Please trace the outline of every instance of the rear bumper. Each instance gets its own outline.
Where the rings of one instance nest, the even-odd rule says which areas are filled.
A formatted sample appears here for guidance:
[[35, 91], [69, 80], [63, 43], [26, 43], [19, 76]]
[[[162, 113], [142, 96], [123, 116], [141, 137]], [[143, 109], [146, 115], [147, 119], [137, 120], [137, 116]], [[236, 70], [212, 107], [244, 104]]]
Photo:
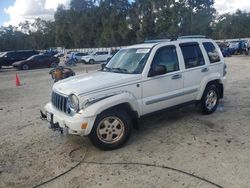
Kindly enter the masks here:
[[[88, 135], [91, 131], [95, 120], [95, 117], [86, 117], [82, 114], [78, 114], [78, 113], [72, 116], [64, 113], [55, 108], [51, 103], [48, 103], [45, 107], [45, 114], [49, 113], [52, 114], [53, 119], [52, 121], [54, 122], [50, 122], [51, 127], [53, 130], [52, 125], [54, 125], [59, 126], [59, 130], [63, 129], [67, 129], [69, 134], [84, 136]], [[82, 126], [83, 124], [88, 125], [86, 126]]]

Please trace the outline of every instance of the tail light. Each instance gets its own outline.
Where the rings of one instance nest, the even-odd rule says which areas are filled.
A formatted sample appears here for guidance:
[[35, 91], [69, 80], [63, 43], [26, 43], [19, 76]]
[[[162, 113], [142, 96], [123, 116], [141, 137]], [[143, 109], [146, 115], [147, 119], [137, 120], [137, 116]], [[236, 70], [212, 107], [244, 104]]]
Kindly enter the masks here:
[[227, 73], [226, 68], [227, 70], [227, 66], [224, 62], [223, 72], [223, 76], [225, 76]]

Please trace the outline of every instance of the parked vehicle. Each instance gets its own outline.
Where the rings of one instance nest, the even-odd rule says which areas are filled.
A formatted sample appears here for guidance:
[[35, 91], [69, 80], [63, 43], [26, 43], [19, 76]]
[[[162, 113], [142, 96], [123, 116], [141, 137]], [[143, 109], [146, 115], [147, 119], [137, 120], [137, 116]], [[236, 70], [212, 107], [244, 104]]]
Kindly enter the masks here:
[[53, 130], [64, 130], [70, 134], [88, 136], [93, 144], [101, 149], [107, 150], [119, 148], [127, 141], [131, 134], [132, 127], [137, 125], [137, 120], [151, 113], [186, 104], [195, 103], [204, 114], [210, 114], [216, 111], [219, 101], [224, 95], [224, 83], [226, 72], [226, 66], [224, 62], [223, 56], [218, 46], [213, 40], [205, 38], [193, 38], [189, 35], [187, 38], [183, 37], [174, 41], [158, 41], [131, 46], [121, 49], [108, 63], [101, 71], [86, 75], [81, 75], [63, 80], [54, 84], [53, 88], [51, 101], [45, 107], [45, 113], [41, 113], [42, 118], [46, 118]]
[[234, 51], [230, 50], [229, 45], [229, 43], [225, 42], [219, 42], [221, 43], [217, 43], [220, 48], [221, 51], [224, 57], [231, 57], [231, 56], [233, 52]]
[[104, 62], [109, 60], [112, 56], [111, 51], [97, 51], [87, 56], [83, 56], [81, 59], [84, 63], [92, 64], [96, 62]]
[[53, 51], [49, 50], [50, 51], [46, 51], [42, 54], [50, 56], [54, 56], [59, 53], [57, 51]]
[[39, 54], [39, 52], [38, 51], [28, 50], [22, 50], [18, 51], [11, 51], [5, 52], [0, 55], [0, 68], [2, 68], [2, 66], [12, 66], [13, 63], [19, 61], [24, 60], [34, 55]]
[[53, 56], [47, 55], [41, 54], [43, 55], [35, 55], [31, 57], [26, 60], [19, 61], [13, 64], [13, 67], [20, 70], [25, 70], [37, 68], [46, 68], [50, 67], [54, 68], [58, 66], [59, 62], [59, 58]]
[[75, 57], [77, 60], [77, 62], [81, 62], [82, 60], [81, 61], [82, 57], [84, 57], [90, 55], [86, 52], [77, 52], [76, 54], [75, 52]]
[[239, 40], [237, 41], [231, 41], [229, 44], [229, 49], [231, 52], [231, 53], [236, 55], [239, 54], [243, 54], [245, 50], [244, 48], [246, 43], [248, 42], [245, 40]]

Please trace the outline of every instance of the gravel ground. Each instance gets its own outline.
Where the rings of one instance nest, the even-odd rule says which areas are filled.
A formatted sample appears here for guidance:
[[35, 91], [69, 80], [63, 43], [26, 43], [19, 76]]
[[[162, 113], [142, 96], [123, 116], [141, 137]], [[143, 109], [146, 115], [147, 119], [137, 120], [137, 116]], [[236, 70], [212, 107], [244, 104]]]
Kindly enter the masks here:
[[[250, 57], [244, 56], [237, 56], [225, 59], [228, 66], [227, 83], [225, 90], [225, 98], [221, 101], [217, 111], [213, 114], [208, 116], [201, 115], [193, 106], [161, 113], [141, 120], [139, 131], [134, 131], [129, 141], [123, 148], [112, 151], [101, 151], [92, 146], [88, 138], [69, 135], [62, 135], [58, 132], [53, 132], [47, 128], [47, 123], [40, 120], [39, 111], [50, 99], [52, 81], [48, 73], [50, 69], [45, 69], [25, 71], [16, 71], [12, 69], [6, 69], [0, 70], [0, 179], [0, 187], [32, 187], [53, 177], [73, 167], [81, 160], [98, 162], [103, 163], [134, 163], [138, 162], [173, 167], [207, 179], [223, 187], [234, 187], [247, 188], [250, 184], [250, 123], [250, 95], [250, 87], [249, 83], [250, 75]], [[200, 187], [204, 188], [217, 187], [191, 176], [175, 171], [158, 167], [127, 164], [90, 164], [82, 163], [74, 169], [63, 176], [41, 187], [144, 187]], [[22, 86], [15, 88], [15, 73], [19, 74]], [[86, 73], [85, 67], [78, 65], [75, 69], [77, 74]], [[89, 70], [97, 69], [100, 65], [88, 65]], [[74, 151], [69, 155], [72, 149], [81, 148]]]

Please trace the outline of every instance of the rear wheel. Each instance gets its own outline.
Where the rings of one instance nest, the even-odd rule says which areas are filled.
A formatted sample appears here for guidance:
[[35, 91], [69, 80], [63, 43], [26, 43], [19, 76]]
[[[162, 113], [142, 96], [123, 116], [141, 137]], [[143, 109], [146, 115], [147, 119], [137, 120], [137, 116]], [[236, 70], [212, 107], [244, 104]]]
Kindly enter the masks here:
[[105, 112], [101, 114], [97, 117], [89, 137], [92, 143], [97, 147], [103, 150], [109, 150], [116, 149], [122, 146], [127, 141], [131, 134], [132, 128], [132, 122], [130, 117], [127, 113], [126, 111], [118, 109], [114, 110], [110, 110]]
[[203, 114], [210, 114], [216, 111], [219, 101], [219, 92], [216, 86], [217, 85], [210, 85], [208, 86], [207, 86], [203, 94], [203, 96], [201, 100], [201, 110]]
[[24, 64], [21, 66], [22, 70], [28, 70], [30, 68], [28, 64]]

